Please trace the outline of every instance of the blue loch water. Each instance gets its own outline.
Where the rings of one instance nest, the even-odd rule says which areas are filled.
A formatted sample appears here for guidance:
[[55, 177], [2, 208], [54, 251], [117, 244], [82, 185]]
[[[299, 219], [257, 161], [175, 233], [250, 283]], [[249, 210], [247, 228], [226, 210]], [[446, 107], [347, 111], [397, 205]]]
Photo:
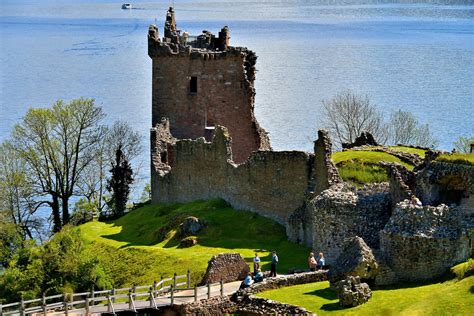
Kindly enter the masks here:
[[391, 1], [316, 1], [302, 0], [280, 1], [258, 0], [223, 1], [189, 0], [133, 2], [134, 10], [121, 10], [121, 1], [103, 0], [68, 1], [64, 0], [2, 0], [0, 16], [0, 73], [0, 141], [8, 137], [12, 127], [25, 113], [29, 107], [48, 106], [58, 99], [70, 99], [83, 96], [93, 98], [107, 111], [107, 121], [126, 120], [143, 135], [145, 151], [138, 161], [141, 177], [146, 178], [149, 172], [148, 133], [151, 123], [151, 61], [147, 55], [147, 26], [155, 21], [162, 27], [167, 7], [174, 3], [179, 28], [198, 35], [204, 28], [215, 33], [226, 24], [231, 29], [231, 43], [236, 46], [247, 46], [258, 54], [256, 88], [256, 117], [268, 132], [275, 150], [295, 149], [311, 151], [316, 129], [323, 127], [320, 102], [347, 88], [368, 96], [388, 114], [399, 108], [413, 112], [422, 123], [429, 123], [442, 148], [448, 150], [459, 136], [471, 134], [474, 126], [474, 5], [472, 1], [419, 1], [415, 3]]

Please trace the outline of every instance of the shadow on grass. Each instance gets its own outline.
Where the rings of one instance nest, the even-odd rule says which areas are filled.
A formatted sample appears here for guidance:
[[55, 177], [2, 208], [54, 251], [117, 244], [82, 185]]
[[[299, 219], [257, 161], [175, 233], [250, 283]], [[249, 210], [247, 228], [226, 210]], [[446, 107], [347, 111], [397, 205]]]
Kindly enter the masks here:
[[304, 293], [304, 295], [313, 295], [321, 297], [328, 300], [337, 300], [338, 298], [335, 292], [333, 291], [328, 287], [329, 288], [315, 290], [315, 291]]

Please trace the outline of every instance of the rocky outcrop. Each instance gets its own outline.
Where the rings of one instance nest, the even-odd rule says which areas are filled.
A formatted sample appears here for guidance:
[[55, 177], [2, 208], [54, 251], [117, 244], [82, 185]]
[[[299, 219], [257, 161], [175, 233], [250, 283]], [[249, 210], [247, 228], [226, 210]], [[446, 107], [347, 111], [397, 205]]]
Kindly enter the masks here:
[[378, 265], [373, 254], [371, 249], [367, 245], [362, 238], [356, 236], [348, 240], [340, 255], [332, 266], [328, 272], [328, 280], [333, 284], [337, 283], [342, 280], [350, 276], [355, 277], [359, 277], [365, 280], [373, 280], [377, 274], [378, 270]]
[[355, 141], [352, 143], [342, 143], [342, 148], [345, 149], [350, 149], [354, 147], [365, 146], [379, 146], [372, 134], [368, 132], [364, 131], [363, 131], [360, 136], [356, 137]]
[[418, 207], [412, 205], [408, 200], [398, 203], [390, 220], [380, 234], [380, 247], [388, 265], [396, 274], [399, 281], [410, 281], [430, 279], [440, 276], [452, 266], [470, 257], [469, 229], [474, 226], [471, 218], [467, 217], [457, 208], [451, 208], [445, 205], [441, 205], [437, 207], [429, 206]]
[[193, 246], [197, 244], [198, 242], [198, 240], [196, 236], [189, 236], [185, 238], [184, 238], [180, 241], [179, 248], [188, 248]]
[[200, 284], [207, 284], [222, 281], [226, 282], [230, 282], [244, 279], [250, 271], [248, 264], [247, 264], [239, 253], [223, 253], [212, 257], [208, 264], [206, 272]]
[[194, 235], [198, 232], [204, 227], [205, 227], [205, 224], [196, 217], [192, 216], [189, 216], [184, 219], [183, 223], [180, 224], [179, 229], [179, 235], [181, 236], [185, 236]]
[[385, 186], [380, 185], [376, 186], [370, 186], [358, 191], [353, 190], [345, 185], [340, 184], [331, 187], [330, 189], [324, 191], [318, 196], [308, 203], [308, 209], [313, 219], [313, 250], [324, 252], [327, 264], [332, 265], [336, 259], [341, 253], [347, 239], [352, 237], [359, 236], [372, 248], [379, 248], [379, 232], [385, 225], [388, 221], [391, 213], [391, 206], [390, 197]]
[[359, 277], [350, 276], [345, 279], [339, 282], [336, 290], [340, 305], [344, 307], [354, 307], [362, 304], [366, 302], [372, 297], [372, 293], [367, 283], [361, 283], [361, 282]]

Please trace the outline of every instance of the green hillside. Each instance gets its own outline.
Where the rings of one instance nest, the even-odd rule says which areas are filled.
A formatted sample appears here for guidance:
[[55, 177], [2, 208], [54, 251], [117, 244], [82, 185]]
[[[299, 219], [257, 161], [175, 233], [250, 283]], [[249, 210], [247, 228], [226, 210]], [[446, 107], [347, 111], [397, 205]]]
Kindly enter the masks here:
[[[309, 249], [301, 245], [288, 242], [284, 227], [271, 220], [250, 212], [234, 210], [222, 200], [209, 200], [185, 204], [165, 205], [150, 205], [137, 209], [118, 219], [108, 222], [90, 222], [78, 227], [88, 249], [92, 250], [98, 256], [117, 286], [136, 284], [146, 284], [159, 279], [160, 275], [170, 276], [174, 273], [185, 274], [187, 270], [191, 270], [193, 282], [199, 282], [205, 271], [208, 261], [213, 255], [224, 252], [239, 252], [248, 262], [252, 261], [255, 251], [259, 252], [264, 270], [269, 270], [270, 252], [275, 249], [280, 256], [279, 272], [286, 273], [289, 268], [306, 267], [306, 259]], [[179, 248], [180, 238], [175, 237], [177, 227], [185, 217], [191, 215], [208, 222], [207, 227], [197, 234], [198, 244], [190, 248]]]

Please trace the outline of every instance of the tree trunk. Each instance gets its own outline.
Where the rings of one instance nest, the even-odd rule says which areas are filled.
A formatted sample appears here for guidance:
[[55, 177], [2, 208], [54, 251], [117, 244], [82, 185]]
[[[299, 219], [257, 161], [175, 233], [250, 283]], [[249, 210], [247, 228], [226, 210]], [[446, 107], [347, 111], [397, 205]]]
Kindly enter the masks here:
[[54, 224], [53, 228], [53, 232], [58, 232], [60, 231], [62, 227], [60, 211], [59, 202], [59, 198], [56, 196], [52, 196], [52, 201], [53, 202], [49, 203], [51, 207], [53, 216], [53, 224]]
[[63, 197], [62, 200], [62, 215], [63, 225], [65, 225], [69, 223], [70, 219], [68, 207], [68, 203], [69, 197]]

